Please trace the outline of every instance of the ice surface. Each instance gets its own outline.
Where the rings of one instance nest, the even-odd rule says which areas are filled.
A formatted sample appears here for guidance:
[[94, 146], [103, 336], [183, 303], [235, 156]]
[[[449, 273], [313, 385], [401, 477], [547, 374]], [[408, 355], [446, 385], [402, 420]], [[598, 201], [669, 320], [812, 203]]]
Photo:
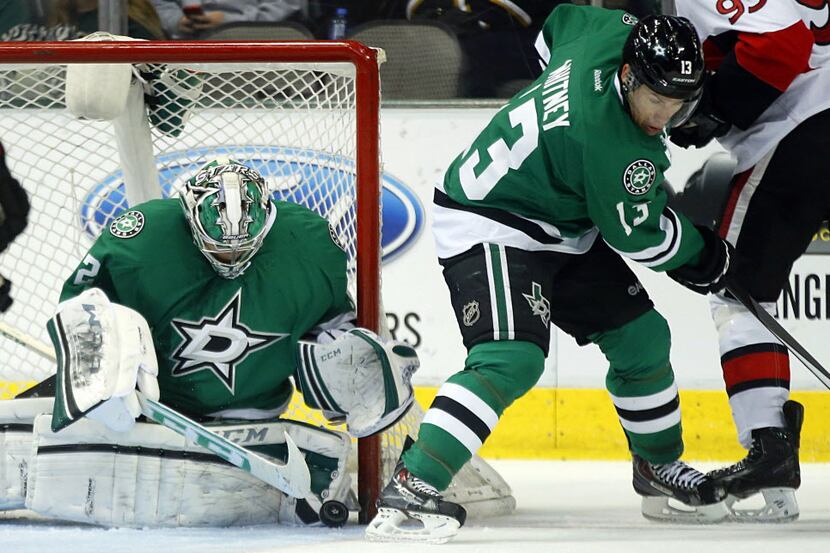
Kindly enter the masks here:
[[428, 551], [434, 553], [476, 552], [563, 553], [742, 553], [806, 553], [830, 551], [830, 464], [806, 464], [802, 466], [802, 486], [797, 495], [802, 515], [795, 523], [758, 525], [730, 523], [712, 526], [667, 525], [650, 522], [640, 516], [638, 496], [632, 491], [630, 464], [622, 462], [599, 462], [491, 461], [513, 488], [519, 507], [512, 516], [468, 523], [453, 542], [439, 546], [371, 543], [364, 541], [362, 528], [352, 524], [339, 530], [269, 526], [228, 529], [109, 530], [81, 525], [38, 520], [21, 512], [0, 514], [0, 551], [7, 553], [81, 552], [86, 553], [211, 553], [274, 552], [355, 553]]

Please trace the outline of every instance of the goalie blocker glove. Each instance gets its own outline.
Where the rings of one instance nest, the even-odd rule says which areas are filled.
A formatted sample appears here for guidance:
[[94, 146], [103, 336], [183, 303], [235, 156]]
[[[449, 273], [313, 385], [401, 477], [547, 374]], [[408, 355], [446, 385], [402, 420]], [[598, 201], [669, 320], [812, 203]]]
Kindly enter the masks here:
[[329, 420], [341, 422], [344, 418], [350, 435], [360, 438], [380, 432], [397, 422], [408, 410], [415, 398], [410, 378], [420, 364], [414, 349], [406, 343], [392, 341], [384, 343], [377, 335], [367, 329], [355, 328], [344, 333], [327, 345], [303, 341], [298, 344], [295, 380], [306, 404], [311, 408], [320, 409]]
[[696, 226], [704, 242], [704, 247], [697, 263], [684, 265], [672, 270], [667, 271], [667, 275], [689, 289], [699, 294], [718, 293], [726, 287], [735, 270], [735, 250], [731, 244], [717, 236], [711, 229], [701, 226]]
[[59, 304], [55, 314], [46, 326], [56, 352], [57, 366], [56, 390], [51, 429], [56, 432], [85, 416], [100, 422], [112, 430], [122, 432], [130, 430], [141, 411], [136, 392], [136, 387], [149, 398], [158, 401], [159, 391], [157, 380], [158, 368], [151, 335], [147, 322], [140, 314], [124, 306], [110, 302], [104, 292], [97, 288], [91, 288], [76, 296]]

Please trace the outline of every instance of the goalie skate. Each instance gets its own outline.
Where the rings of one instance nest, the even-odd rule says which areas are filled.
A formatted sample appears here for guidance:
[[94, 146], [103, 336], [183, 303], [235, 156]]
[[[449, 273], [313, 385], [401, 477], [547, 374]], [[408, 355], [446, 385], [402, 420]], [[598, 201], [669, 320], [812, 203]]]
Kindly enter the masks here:
[[663, 522], [709, 524], [719, 522], [727, 518], [729, 512], [725, 504], [726, 493], [725, 489], [700, 472], [680, 461], [666, 464], [652, 464], [634, 454], [633, 459], [633, 485], [636, 492], [642, 496], [642, 514], [646, 519]]
[[371, 541], [402, 541], [441, 544], [453, 538], [466, 519], [466, 511], [461, 505], [443, 500], [439, 492], [432, 486], [413, 475], [399, 462], [395, 469], [393, 478], [381, 493], [378, 503], [378, 513], [366, 528], [366, 538]]
[[[803, 406], [796, 401], [786, 401], [782, 409], [787, 428], [768, 427], [752, 430], [753, 442], [746, 457], [733, 465], [710, 472], [708, 476], [725, 487], [729, 494], [726, 503], [732, 520], [742, 522], [788, 522], [798, 518], [799, 510], [794, 491], [800, 486], [800, 470], [798, 454], [800, 432], [803, 420]], [[749, 507], [739, 502], [761, 493], [764, 504], [759, 507]]]

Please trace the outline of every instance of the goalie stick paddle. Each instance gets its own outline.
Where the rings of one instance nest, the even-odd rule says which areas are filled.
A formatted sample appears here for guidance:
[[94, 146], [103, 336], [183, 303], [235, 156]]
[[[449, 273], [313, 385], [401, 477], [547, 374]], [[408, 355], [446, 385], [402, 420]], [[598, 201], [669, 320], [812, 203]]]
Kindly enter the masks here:
[[774, 335], [812, 372], [824, 386], [830, 389], [830, 373], [791, 335], [780, 325], [781, 324], [760, 305], [741, 287], [731, 284], [725, 288]]
[[[311, 482], [310, 473], [303, 455], [290, 436], [285, 433], [288, 456], [285, 464], [279, 464], [268, 460], [215, 433], [171, 408], [150, 399], [138, 392], [138, 397], [142, 412], [146, 417], [182, 435], [189, 441], [205, 448], [221, 458], [292, 497], [305, 498], [311, 502], [315, 499], [310, 488]], [[55, 363], [56, 359], [52, 348], [16, 329], [0, 321], [0, 333], [49, 360]], [[17, 395], [16, 398], [39, 396], [38, 392], [54, 394], [55, 375], [51, 375], [33, 387]]]

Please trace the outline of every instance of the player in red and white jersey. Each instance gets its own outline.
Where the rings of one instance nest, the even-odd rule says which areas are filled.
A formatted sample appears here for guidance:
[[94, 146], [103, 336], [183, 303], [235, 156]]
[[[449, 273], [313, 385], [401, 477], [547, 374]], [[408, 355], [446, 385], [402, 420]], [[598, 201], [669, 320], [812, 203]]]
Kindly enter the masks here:
[[[721, 236], [736, 246], [738, 264], [734, 282], [772, 311], [795, 261], [805, 250], [830, 208], [830, 14], [828, 0], [676, 0], [677, 14], [691, 19], [703, 43], [707, 68], [711, 71], [699, 108], [687, 125], [672, 132], [671, 138], [677, 145], [702, 147], [714, 137], [730, 151], [737, 163], [719, 229]], [[726, 294], [710, 296], [712, 312], [719, 334], [721, 360], [726, 388], [741, 443], [750, 451], [743, 461], [712, 474], [726, 482], [731, 495], [740, 499], [762, 491], [767, 503], [764, 509], [750, 511], [734, 509], [735, 517], [754, 520], [793, 520], [799, 515], [794, 491], [800, 484], [798, 442], [804, 407], [789, 399], [790, 373], [788, 351], [752, 314]]]

